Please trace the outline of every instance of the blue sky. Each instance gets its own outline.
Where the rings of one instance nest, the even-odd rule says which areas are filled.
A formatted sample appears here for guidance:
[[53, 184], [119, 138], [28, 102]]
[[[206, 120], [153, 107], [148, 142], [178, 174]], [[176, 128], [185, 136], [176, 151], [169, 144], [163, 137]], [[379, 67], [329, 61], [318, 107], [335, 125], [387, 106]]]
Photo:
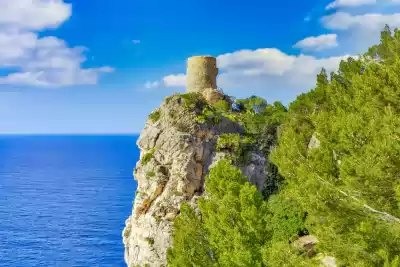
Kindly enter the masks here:
[[294, 100], [299, 93], [308, 91], [314, 86], [316, 73], [323, 67], [333, 71], [342, 58], [364, 52], [368, 46], [379, 41], [379, 32], [387, 22], [394, 27], [400, 27], [400, 0], [304, 0], [300, 2], [291, 0], [271, 1], [252, 0], [244, 1], [209, 0], [143, 1], [122, 0], [116, 1], [94, 0], [1, 0], [0, 10], [0, 134], [99, 133], [138, 133], [143, 127], [147, 115], [160, 104], [165, 96], [184, 91], [186, 58], [196, 55], [212, 55], [217, 57], [217, 64], [221, 71], [217, 82], [228, 94], [243, 97], [255, 94], [264, 97], [270, 102], [278, 100], [286, 104]]

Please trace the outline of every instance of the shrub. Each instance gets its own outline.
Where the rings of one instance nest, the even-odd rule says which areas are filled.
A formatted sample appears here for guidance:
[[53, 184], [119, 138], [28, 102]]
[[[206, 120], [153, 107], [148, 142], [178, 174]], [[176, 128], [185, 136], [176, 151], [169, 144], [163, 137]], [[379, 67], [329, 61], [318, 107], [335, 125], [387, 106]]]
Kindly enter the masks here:
[[156, 174], [154, 170], [151, 170], [146, 173], [146, 178], [149, 178], [147, 179], [154, 177]]
[[191, 93], [180, 94], [180, 96], [183, 100], [184, 107], [190, 110], [193, 110], [197, 108], [201, 108], [201, 107], [204, 103], [204, 99], [200, 93], [193, 92]]
[[205, 235], [206, 235], [205, 231], [199, 218], [187, 202], [184, 202], [181, 206], [180, 215], [176, 217], [173, 226], [175, 231], [173, 233], [173, 247], [167, 250], [167, 258], [168, 266], [173, 267], [193, 266], [204, 267], [212, 266], [213, 261], [211, 248]]
[[213, 105], [217, 111], [222, 112], [226, 112], [230, 111], [231, 108], [228, 102], [224, 100], [218, 100], [217, 102], [213, 104]]
[[213, 106], [207, 104], [205, 105], [204, 105], [202, 110], [200, 114], [196, 116], [196, 122], [201, 124], [204, 123], [212, 123], [216, 124], [220, 122], [221, 116], [222, 115], [218, 112], [216, 110]]
[[218, 138], [217, 142], [216, 149], [219, 150], [227, 149], [233, 152], [241, 152], [241, 143], [240, 145], [241, 138], [240, 134], [236, 133], [229, 133], [225, 134], [221, 134]]
[[155, 241], [154, 242], [154, 238], [147, 237], [146, 240], [147, 241], [149, 245], [153, 245]]
[[236, 133], [230, 133], [226, 134], [221, 134], [217, 140], [216, 151], [227, 150], [230, 152], [229, 157], [232, 161], [237, 163], [238, 161], [245, 162], [246, 160], [246, 152], [250, 151], [255, 143], [255, 138], [248, 136], [242, 136]]
[[161, 115], [161, 111], [159, 110], [155, 110], [157, 111], [153, 111], [149, 116], [149, 118], [153, 124], [154, 123], [156, 122], [160, 119]]
[[144, 154], [142, 159], [141, 162], [143, 166], [147, 165], [154, 156], [154, 152], [157, 150], [154, 148], [152, 149], [148, 152]]

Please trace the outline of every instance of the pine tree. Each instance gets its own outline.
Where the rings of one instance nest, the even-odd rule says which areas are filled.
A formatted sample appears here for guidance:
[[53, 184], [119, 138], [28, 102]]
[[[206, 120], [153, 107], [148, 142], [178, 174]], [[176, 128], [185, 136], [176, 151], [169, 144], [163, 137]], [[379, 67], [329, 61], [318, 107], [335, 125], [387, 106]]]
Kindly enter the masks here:
[[[299, 97], [289, 108], [288, 121], [284, 124], [278, 147], [271, 157], [273, 163], [277, 165], [287, 184], [285, 191], [295, 197], [308, 212], [307, 229], [321, 240], [320, 249], [328, 252], [338, 258], [341, 263], [353, 266], [379, 266], [387, 262], [396, 261], [395, 257], [400, 254], [400, 200], [399, 196], [400, 172], [400, 71], [399, 51], [400, 42], [398, 29], [393, 36], [387, 26], [381, 36], [381, 43], [371, 48], [364, 57], [342, 61], [337, 72], [331, 74], [331, 79], [328, 84], [323, 72], [317, 77], [317, 87], [312, 91]], [[320, 148], [309, 149], [308, 144], [313, 133], [320, 141]]]
[[174, 221], [174, 228], [175, 230], [173, 234], [174, 247], [168, 249], [167, 256], [168, 266], [173, 267], [208, 267], [213, 265], [213, 252], [211, 249], [201, 222], [199, 217], [196, 214], [192, 207], [186, 202], [181, 205], [180, 214]]

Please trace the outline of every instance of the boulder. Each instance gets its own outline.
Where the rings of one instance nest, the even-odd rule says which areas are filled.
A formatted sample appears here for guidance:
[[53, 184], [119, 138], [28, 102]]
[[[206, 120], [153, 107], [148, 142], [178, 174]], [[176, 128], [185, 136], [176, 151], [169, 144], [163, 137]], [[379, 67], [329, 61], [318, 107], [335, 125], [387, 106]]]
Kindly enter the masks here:
[[310, 235], [306, 235], [301, 237], [294, 242], [294, 247], [301, 250], [305, 250], [307, 252], [307, 256], [310, 257], [314, 255], [314, 251], [313, 250], [314, 246], [318, 243], [318, 239], [314, 236]]

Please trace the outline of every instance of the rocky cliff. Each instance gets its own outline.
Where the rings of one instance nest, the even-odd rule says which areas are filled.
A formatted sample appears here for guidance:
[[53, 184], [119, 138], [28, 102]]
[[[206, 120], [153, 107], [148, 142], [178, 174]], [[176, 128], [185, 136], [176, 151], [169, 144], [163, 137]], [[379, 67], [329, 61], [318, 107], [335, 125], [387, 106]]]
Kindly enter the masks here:
[[[230, 156], [232, 152], [227, 149], [216, 149], [217, 140], [221, 135], [232, 134], [241, 135], [245, 132], [240, 124], [223, 116], [213, 117], [209, 115], [205, 116], [206, 111], [213, 110], [212, 105], [201, 95], [196, 93], [168, 96], [158, 109], [151, 113], [139, 138], [137, 144], [141, 151], [140, 159], [134, 171], [134, 176], [138, 183], [132, 214], [126, 221], [126, 226], [123, 232], [123, 240], [125, 247], [125, 260], [129, 267], [134, 266], [166, 266], [166, 249], [172, 245], [171, 240], [172, 222], [179, 213], [180, 206], [183, 201], [189, 201], [194, 207], [198, 206], [196, 201], [204, 192], [203, 188], [205, 176], [210, 168], [219, 160]], [[255, 147], [246, 152], [246, 160], [238, 164], [250, 181], [254, 183], [259, 190], [263, 189], [267, 175], [266, 170], [267, 161], [264, 153]]]

